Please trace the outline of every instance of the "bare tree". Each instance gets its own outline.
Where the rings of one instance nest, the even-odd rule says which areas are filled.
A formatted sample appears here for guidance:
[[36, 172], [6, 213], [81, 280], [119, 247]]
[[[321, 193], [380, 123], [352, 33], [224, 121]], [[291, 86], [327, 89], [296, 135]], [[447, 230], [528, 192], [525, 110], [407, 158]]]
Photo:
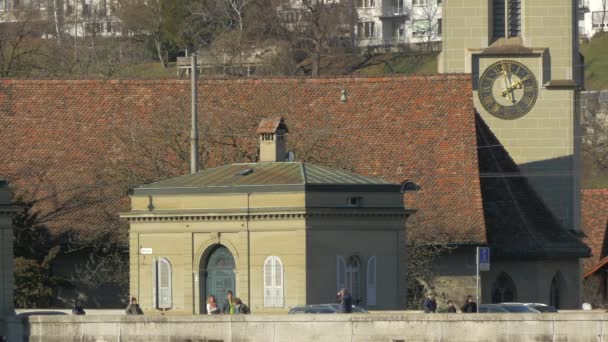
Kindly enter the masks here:
[[37, 58], [43, 56], [42, 48], [43, 44], [41, 36], [44, 31], [44, 26], [40, 19], [40, 12], [32, 9], [27, 9], [23, 10], [16, 10], [11, 14], [15, 16], [15, 21], [0, 23], [0, 75], [5, 77], [14, 75], [17, 71], [40, 68], [40, 62]]
[[280, 6], [283, 28], [293, 45], [293, 49], [300, 51], [307, 55], [310, 60], [312, 67], [311, 74], [318, 77], [321, 73], [321, 65], [322, 57], [329, 55], [332, 48], [351, 41], [353, 32], [354, 11], [353, 2], [349, 0], [341, 1], [309, 0], [292, 1], [287, 0]]
[[424, 1], [418, 0], [420, 4], [413, 6], [411, 11], [413, 19], [412, 18], [413, 32], [417, 37], [421, 39], [424, 44], [427, 51], [435, 51], [435, 42], [441, 32], [441, 5], [437, 3], [437, 0], [428, 0]]

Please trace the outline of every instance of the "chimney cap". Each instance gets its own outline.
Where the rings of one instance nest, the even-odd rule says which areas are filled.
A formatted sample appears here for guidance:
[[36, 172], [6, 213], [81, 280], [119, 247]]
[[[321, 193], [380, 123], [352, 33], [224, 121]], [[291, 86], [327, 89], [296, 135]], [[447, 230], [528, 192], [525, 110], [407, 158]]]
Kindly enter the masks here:
[[280, 130], [285, 131], [283, 132], [288, 132], [288, 130], [283, 117], [276, 117], [272, 118], [263, 118], [260, 123], [257, 130], [257, 134], [273, 134]]

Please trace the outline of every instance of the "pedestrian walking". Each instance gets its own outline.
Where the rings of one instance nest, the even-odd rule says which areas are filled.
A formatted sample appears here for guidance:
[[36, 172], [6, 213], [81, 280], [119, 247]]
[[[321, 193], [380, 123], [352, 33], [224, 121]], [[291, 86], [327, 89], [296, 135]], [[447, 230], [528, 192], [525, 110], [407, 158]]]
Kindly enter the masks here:
[[231, 315], [235, 314], [235, 304], [233, 298], [233, 293], [230, 289], [229, 291], [227, 291], [226, 301], [223, 306], [222, 309], [222, 313]]
[[466, 297], [465, 304], [464, 304], [461, 309], [463, 313], [477, 313], [477, 303], [474, 301], [472, 296], [470, 295]]
[[352, 313], [352, 296], [351, 296], [346, 288], [343, 288], [338, 292], [337, 297], [341, 306], [341, 312], [344, 313]]
[[453, 302], [454, 301], [448, 300], [447, 305], [448, 303], [448, 307], [447, 312], [450, 313], [457, 313], [457, 310]]
[[143, 315], [143, 312], [138, 303], [136, 298], [132, 296], [130, 304], [127, 307], [125, 311], [126, 314], [129, 315]]
[[250, 314], [250, 310], [248, 306], [243, 303], [242, 302], [240, 298], [236, 298], [234, 299], [235, 307], [235, 313], [238, 314]]
[[423, 309], [425, 313], [435, 313], [437, 308], [437, 305], [434, 294], [430, 293], [429, 293], [423, 303]]
[[220, 314], [221, 312], [217, 304], [216, 299], [214, 295], [209, 295], [207, 301], [206, 307], [207, 311], [207, 314], [211, 315], [214, 314]]
[[85, 315], [86, 313], [82, 307], [82, 305], [80, 301], [77, 301], [72, 309], [72, 314], [75, 315]]

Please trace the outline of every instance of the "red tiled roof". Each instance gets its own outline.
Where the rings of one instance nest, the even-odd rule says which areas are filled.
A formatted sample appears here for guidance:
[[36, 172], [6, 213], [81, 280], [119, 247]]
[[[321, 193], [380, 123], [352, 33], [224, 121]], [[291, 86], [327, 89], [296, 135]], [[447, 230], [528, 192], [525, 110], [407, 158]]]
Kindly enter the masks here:
[[[470, 75], [434, 75], [433, 76], [257, 79], [222, 80], [201, 80], [199, 87], [199, 113], [203, 118], [227, 121], [236, 129], [242, 129], [242, 135], [254, 137], [255, 127], [241, 127], [242, 113], [258, 118], [283, 116], [291, 129], [293, 139], [297, 131], [322, 130], [330, 126], [338, 131], [331, 138], [339, 141], [352, 158], [354, 172], [399, 183], [409, 178], [422, 188], [416, 193], [405, 193], [406, 207], [419, 209], [410, 222], [410, 236], [449, 243], [486, 243], [486, 237], [476, 149], [476, 129]], [[189, 105], [189, 85], [187, 81], [113, 80], [73, 81], [55, 80], [40, 81], [24, 80], [2, 80], [0, 84], [0, 140], [0, 172], [18, 183], [20, 191], [35, 192], [37, 197], [59, 193], [58, 203], [68, 192], [96, 184], [95, 173], [117, 159], [140, 157], [126, 155], [118, 142], [117, 127], [145, 129], [151, 125], [150, 115], [161, 108], [170, 109]], [[98, 216], [115, 215], [118, 209], [105, 207], [101, 210], [84, 204], [79, 220], [58, 220], [50, 225], [56, 230], [67, 224], [89, 230], [99, 223]], [[343, 90], [348, 100], [340, 101]]]
[[584, 264], [585, 274], [596, 268], [608, 255], [608, 237], [606, 233], [608, 224], [608, 189], [586, 189], [582, 191], [581, 202], [582, 229], [586, 236], [585, 242], [591, 249], [591, 257], [584, 260]]

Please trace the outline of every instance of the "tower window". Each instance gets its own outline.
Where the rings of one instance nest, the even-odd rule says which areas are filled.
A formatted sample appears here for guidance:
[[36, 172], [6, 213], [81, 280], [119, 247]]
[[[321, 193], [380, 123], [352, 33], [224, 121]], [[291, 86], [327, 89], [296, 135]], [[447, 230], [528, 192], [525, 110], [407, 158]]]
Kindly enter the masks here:
[[521, 0], [492, 0], [492, 16], [493, 38], [506, 38], [521, 36]]

